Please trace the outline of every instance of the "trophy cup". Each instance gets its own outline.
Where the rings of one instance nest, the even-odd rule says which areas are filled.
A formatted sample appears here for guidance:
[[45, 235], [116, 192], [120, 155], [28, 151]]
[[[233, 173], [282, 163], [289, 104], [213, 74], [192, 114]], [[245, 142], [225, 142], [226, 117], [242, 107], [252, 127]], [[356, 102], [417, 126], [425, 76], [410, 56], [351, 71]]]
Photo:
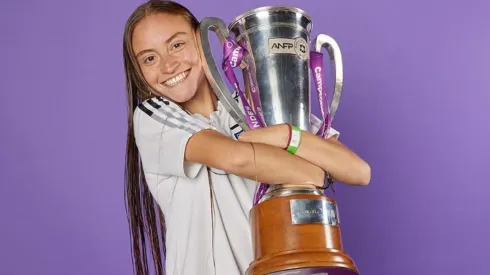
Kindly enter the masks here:
[[[215, 94], [242, 129], [246, 130], [275, 124], [288, 123], [306, 131], [312, 131], [312, 123], [310, 113], [310, 69], [313, 76], [322, 116], [322, 123], [316, 131], [317, 136], [325, 137], [339, 104], [343, 81], [341, 53], [335, 39], [321, 33], [316, 38], [314, 49], [310, 51], [312, 20], [305, 12], [297, 8], [278, 6], [269, 6], [255, 9], [244, 13], [236, 18], [227, 28], [224, 22], [219, 18], [209, 17], [202, 20], [197, 35], [205, 72]], [[261, 183], [257, 192], [253, 207], [250, 213], [254, 254], [254, 259], [247, 270], [247, 275], [323, 274], [336, 275], [347, 275], [360, 274], [354, 262], [343, 249], [336, 201], [317, 188], [280, 185], [271, 186]], [[222, 69], [238, 96], [242, 99], [243, 111], [239, 106], [235, 98], [227, 87], [214, 60], [209, 41], [209, 30], [216, 33], [223, 47]], [[335, 86], [332, 103], [328, 105], [323, 78], [324, 76], [321, 51], [325, 47], [335, 67]], [[242, 68], [245, 92], [241, 90], [233, 71], [237, 67]], [[230, 37], [230, 32], [234, 34], [234, 38]]]

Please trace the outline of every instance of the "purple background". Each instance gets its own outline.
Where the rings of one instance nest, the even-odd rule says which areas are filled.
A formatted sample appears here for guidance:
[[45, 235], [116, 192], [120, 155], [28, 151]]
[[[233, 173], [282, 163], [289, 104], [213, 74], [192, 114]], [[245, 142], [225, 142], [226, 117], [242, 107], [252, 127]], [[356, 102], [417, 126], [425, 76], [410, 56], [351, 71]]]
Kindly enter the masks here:
[[[292, 5], [306, 10], [314, 20], [314, 34], [325, 33], [333, 36], [341, 46], [344, 59], [345, 89], [334, 125], [341, 133], [341, 140], [372, 164], [372, 184], [365, 189], [337, 185], [336, 198], [339, 202], [345, 247], [364, 275], [461, 274], [489, 274], [486, 268], [490, 257], [488, 196], [490, 192], [490, 80], [490, 5], [488, 1], [417, 0], [325, 1], [254, 1], [183, 1], [201, 20], [203, 16], [218, 16], [228, 22], [238, 14], [252, 8], [273, 4]], [[1, 69], [0, 91], [2, 128], [0, 132], [0, 218], [0, 273], [9, 275], [30, 274], [50, 275], [131, 274], [129, 239], [123, 199], [123, 171], [125, 148], [126, 112], [121, 43], [124, 22], [134, 7], [141, 2], [136, 0], [36, 1], [2, 0], [0, 5]]]

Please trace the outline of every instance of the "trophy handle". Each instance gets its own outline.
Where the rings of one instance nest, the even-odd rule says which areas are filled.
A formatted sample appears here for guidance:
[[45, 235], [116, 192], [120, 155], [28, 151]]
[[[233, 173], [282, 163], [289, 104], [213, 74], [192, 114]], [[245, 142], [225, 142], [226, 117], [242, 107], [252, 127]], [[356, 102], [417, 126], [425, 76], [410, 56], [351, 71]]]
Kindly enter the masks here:
[[335, 70], [335, 87], [333, 96], [332, 101], [330, 105], [331, 119], [333, 119], [338, 108], [340, 101], [341, 94], [343, 86], [343, 68], [341, 52], [339, 47], [335, 40], [331, 37], [327, 35], [323, 34], [319, 34], [316, 39], [315, 48], [315, 52], [321, 52], [323, 46], [327, 51], [331, 60], [333, 61]]
[[[213, 56], [209, 40], [209, 29], [216, 33], [222, 45], [225, 43], [225, 39], [229, 36], [229, 32], [223, 20], [213, 17], [208, 17], [203, 19], [200, 23], [199, 29], [196, 33], [197, 39], [197, 43], [203, 65], [204, 72], [211, 86], [213, 91], [228, 112], [243, 130], [250, 130], [245, 117], [245, 116], [232, 96], [221, 75], [214, 59]], [[245, 65], [244, 62], [241, 67]]]

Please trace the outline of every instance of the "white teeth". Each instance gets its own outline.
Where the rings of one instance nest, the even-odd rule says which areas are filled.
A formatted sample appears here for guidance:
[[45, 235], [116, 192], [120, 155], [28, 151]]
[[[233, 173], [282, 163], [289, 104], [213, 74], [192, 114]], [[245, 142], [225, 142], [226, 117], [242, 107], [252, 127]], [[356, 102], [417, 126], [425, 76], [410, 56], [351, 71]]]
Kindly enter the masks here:
[[187, 77], [188, 73], [188, 71], [185, 71], [170, 79], [164, 82], [164, 84], [171, 87], [176, 85], [180, 83]]

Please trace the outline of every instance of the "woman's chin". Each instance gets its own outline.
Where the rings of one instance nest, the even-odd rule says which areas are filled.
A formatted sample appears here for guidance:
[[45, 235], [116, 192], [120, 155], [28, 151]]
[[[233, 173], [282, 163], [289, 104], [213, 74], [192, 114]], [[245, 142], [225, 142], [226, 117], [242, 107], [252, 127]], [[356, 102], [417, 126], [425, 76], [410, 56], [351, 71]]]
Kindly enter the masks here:
[[195, 95], [197, 93], [193, 92], [194, 93], [189, 92], [189, 90], [183, 89], [186, 91], [185, 93], [177, 94], [173, 96], [173, 100], [178, 103], [182, 104], [187, 102], [192, 99]]

